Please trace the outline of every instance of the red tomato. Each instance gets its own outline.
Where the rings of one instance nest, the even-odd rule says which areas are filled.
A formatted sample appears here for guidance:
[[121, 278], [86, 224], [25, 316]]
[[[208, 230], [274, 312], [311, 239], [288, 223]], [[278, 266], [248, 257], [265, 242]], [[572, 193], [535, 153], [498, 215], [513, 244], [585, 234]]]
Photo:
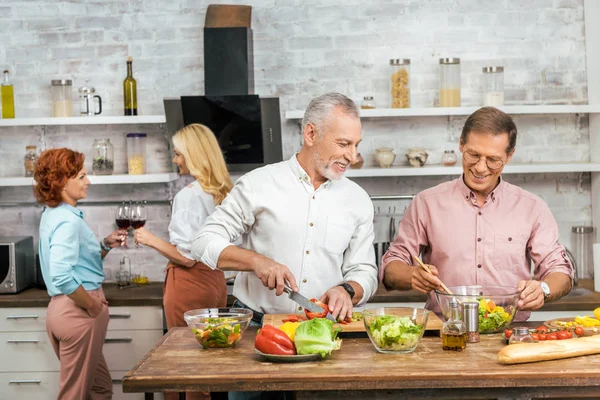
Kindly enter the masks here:
[[548, 327], [544, 326], [546, 325], [542, 325], [536, 328], [536, 330], [537, 332], [542, 333], [548, 333]]
[[545, 333], [542, 333], [538, 334], [538, 337], [540, 341], [544, 341], [547, 340], [547, 335]]
[[557, 340], [558, 338], [556, 333], [550, 333], [546, 335], [546, 340]]
[[506, 338], [510, 338], [512, 336], [513, 332], [513, 330], [511, 329], [506, 329], [504, 332]]
[[533, 333], [529, 336], [531, 336], [533, 340], [537, 341], [541, 340], [539, 338], [539, 334], [535, 333]]
[[579, 326], [578, 325], [575, 329], [575, 334], [578, 336], [583, 336], [584, 331], [583, 327]]
[[569, 338], [569, 334], [565, 331], [559, 331], [561, 332], [557, 332], [557, 339], [560, 340], [568, 339]]

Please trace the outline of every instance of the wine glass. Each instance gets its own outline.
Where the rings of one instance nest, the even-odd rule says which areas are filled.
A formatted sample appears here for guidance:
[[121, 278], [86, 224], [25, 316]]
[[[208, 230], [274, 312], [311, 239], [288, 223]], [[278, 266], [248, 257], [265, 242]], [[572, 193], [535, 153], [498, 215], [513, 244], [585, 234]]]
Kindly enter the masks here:
[[115, 222], [118, 228], [127, 231], [130, 226], [130, 205], [123, 202], [117, 209], [115, 215]]
[[[137, 202], [132, 206], [130, 212], [130, 224], [134, 229], [138, 229], [144, 226], [146, 222], [147, 216], [145, 207], [143, 203]], [[143, 247], [136, 243], [136, 248], [140, 248]]]

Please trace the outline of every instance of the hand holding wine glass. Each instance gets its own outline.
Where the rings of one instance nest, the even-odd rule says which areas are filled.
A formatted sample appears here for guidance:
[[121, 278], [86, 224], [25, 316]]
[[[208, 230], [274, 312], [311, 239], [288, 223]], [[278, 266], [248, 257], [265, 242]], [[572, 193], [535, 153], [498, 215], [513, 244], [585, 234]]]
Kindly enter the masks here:
[[[136, 229], [142, 228], [145, 224], [147, 219], [146, 210], [144, 204], [138, 202], [132, 206], [130, 212], [130, 223], [133, 228]], [[141, 248], [141, 247], [136, 241], [136, 248]]]
[[115, 222], [118, 228], [125, 231], [125, 239], [123, 243], [123, 247], [127, 247], [126, 241], [127, 235], [127, 231], [130, 226], [130, 205], [123, 202], [116, 210], [115, 218]]

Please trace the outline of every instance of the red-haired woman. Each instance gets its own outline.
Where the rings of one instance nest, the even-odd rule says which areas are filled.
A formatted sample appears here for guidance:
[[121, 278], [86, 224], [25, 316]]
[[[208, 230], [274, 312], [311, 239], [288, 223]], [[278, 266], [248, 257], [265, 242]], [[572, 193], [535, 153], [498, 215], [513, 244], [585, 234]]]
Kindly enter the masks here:
[[102, 289], [104, 278], [102, 260], [111, 249], [122, 245], [127, 233], [122, 230], [114, 231], [99, 243], [83, 218], [83, 213], [76, 206], [78, 201], [86, 197], [89, 182], [84, 165], [84, 155], [66, 148], [48, 150], [42, 153], [34, 171], [35, 186], [34, 193], [39, 202], [47, 206], [42, 214], [39, 231], [39, 255], [43, 277], [51, 300], [47, 310], [46, 329], [51, 343], [60, 362], [60, 384], [59, 399], [110, 399], [112, 395], [112, 382], [102, 350], [109, 320], [108, 306]]

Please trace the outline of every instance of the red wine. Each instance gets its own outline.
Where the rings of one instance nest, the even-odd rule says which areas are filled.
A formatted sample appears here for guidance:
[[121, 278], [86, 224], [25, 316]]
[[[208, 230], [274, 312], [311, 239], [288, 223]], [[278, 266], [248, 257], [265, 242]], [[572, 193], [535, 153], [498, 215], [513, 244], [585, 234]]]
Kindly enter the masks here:
[[127, 230], [130, 226], [130, 220], [128, 219], [123, 219], [117, 218], [116, 221], [116, 225], [117, 225], [119, 229], [123, 229]]
[[137, 229], [143, 227], [145, 224], [146, 220], [131, 220], [130, 222], [132, 227], [135, 229]]

